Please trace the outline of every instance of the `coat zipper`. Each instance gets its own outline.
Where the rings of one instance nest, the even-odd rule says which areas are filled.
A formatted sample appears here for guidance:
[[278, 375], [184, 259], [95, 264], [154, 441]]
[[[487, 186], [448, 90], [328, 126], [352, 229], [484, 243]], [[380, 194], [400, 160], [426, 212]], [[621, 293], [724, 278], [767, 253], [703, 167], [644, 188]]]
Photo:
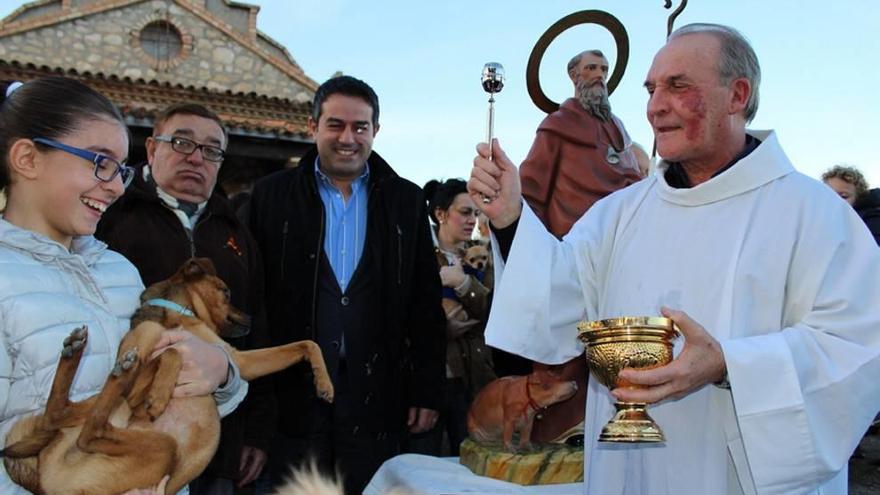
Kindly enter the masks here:
[[402, 285], [402, 230], [399, 224], [396, 224], [397, 231], [398, 237], [398, 277], [397, 279], [398, 285]]
[[205, 221], [211, 216], [211, 213], [207, 211], [204, 211], [197, 221], [192, 230], [186, 229], [184, 226], [184, 230], [187, 236], [189, 242], [190, 252], [190, 258], [196, 258], [195, 234], [195, 230]]
[[320, 219], [319, 224], [320, 225], [318, 238], [314, 253], [313, 252], [315, 266], [314, 270], [312, 295], [313, 299], [312, 304], [311, 324], [312, 334], [311, 336], [314, 341], [316, 338], [316, 311], [318, 292], [317, 288], [320, 266], [320, 260], [318, 255], [323, 249], [323, 240], [325, 233], [326, 221], [323, 201], [319, 200], [320, 207], [319, 210]]
[[288, 224], [288, 220], [285, 220], [283, 225], [282, 232], [281, 258], [280, 263], [280, 272], [282, 281], [284, 280], [285, 274], [285, 267], [286, 247], [288, 232], [289, 225]]

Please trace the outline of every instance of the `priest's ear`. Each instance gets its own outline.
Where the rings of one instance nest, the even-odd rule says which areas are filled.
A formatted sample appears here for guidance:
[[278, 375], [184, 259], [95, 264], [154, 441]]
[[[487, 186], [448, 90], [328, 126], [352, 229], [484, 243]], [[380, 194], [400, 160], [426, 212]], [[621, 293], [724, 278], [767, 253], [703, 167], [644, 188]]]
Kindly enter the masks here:
[[747, 105], [751, 96], [752, 90], [750, 82], [746, 78], [742, 77], [732, 81], [729, 87], [730, 92], [729, 107], [729, 115], [744, 114]]

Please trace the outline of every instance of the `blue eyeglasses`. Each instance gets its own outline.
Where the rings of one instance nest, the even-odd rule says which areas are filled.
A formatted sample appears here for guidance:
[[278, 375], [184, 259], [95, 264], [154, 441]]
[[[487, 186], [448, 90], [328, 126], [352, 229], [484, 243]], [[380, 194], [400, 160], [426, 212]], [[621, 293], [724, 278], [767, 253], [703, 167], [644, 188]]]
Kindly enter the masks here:
[[134, 175], [134, 169], [128, 167], [125, 163], [121, 163], [105, 155], [67, 145], [53, 140], [38, 137], [31, 139], [36, 143], [40, 144], [69, 153], [89, 161], [95, 165], [94, 172], [95, 177], [102, 182], [111, 182], [115, 179], [117, 175], [121, 176], [124, 188], [128, 186], [132, 180]]

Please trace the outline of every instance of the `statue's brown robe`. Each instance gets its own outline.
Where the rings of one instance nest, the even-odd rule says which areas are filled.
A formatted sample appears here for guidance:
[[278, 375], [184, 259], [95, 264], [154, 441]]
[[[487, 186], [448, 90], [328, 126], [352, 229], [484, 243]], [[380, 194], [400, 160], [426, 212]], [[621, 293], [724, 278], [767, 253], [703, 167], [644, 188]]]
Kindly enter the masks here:
[[[552, 234], [560, 238], [566, 234], [577, 220], [598, 200], [641, 179], [636, 159], [630, 148], [631, 143], [621, 122], [616, 117], [604, 122], [588, 113], [575, 98], [569, 98], [554, 112], [548, 115], [539, 126], [530, 152], [520, 167], [523, 197]], [[562, 365], [554, 366], [567, 379], [577, 380], [579, 389], [576, 395], [538, 415], [530, 438], [535, 442], [547, 442], [555, 440], [584, 419], [587, 369], [585, 358], [582, 356]], [[608, 162], [609, 146], [619, 159], [618, 163], [612, 164]], [[536, 362], [536, 368], [550, 367]]]

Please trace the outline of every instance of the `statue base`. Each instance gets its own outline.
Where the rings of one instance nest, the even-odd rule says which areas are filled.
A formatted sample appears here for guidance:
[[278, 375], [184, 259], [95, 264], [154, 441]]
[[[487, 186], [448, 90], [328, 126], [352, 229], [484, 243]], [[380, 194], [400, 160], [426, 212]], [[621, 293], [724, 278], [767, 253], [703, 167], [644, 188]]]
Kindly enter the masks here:
[[532, 450], [520, 453], [511, 453], [505, 450], [501, 444], [479, 444], [468, 438], [463, 441], [460, 447], [460, 463], [476, 474], [523, 485], [539, 485], [583, 482], [584, 456], [583, 447], [574, 447], [562, 444], [544, 444], [533, 446]]

